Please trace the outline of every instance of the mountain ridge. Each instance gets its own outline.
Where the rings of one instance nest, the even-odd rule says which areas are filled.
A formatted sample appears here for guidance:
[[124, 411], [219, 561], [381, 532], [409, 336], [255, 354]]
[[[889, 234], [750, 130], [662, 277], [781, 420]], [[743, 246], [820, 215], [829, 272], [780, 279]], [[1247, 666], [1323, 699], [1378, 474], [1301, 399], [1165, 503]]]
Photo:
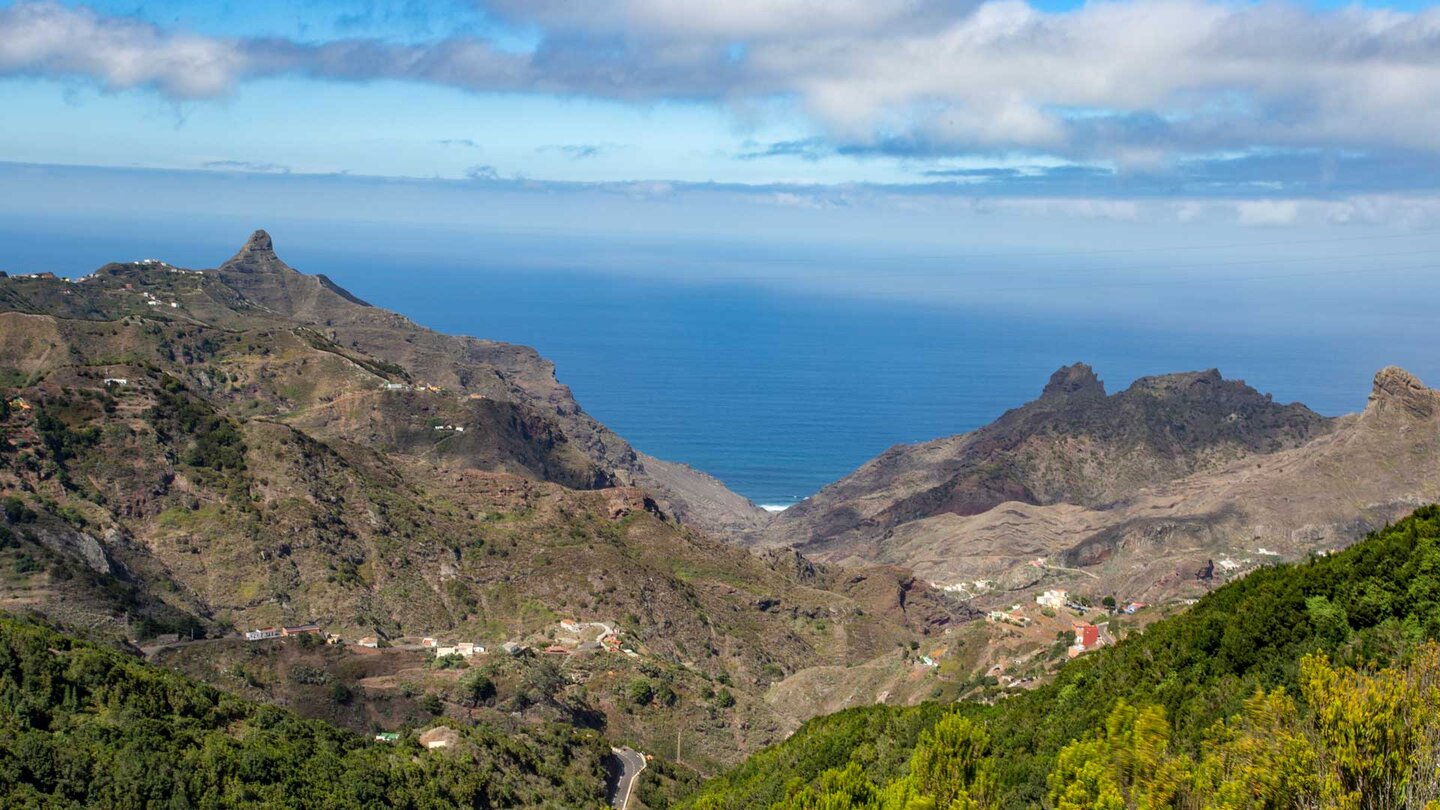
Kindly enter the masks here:
[[[574, 666], [580, 718], [607, 724], [616, 737], [652, 746], [691, 725], [689, 764], [706, 770], [721, 767], [756, 745], [780, 738], [808, 715], [806, 705], [767, 702], [767, 687], [807, 668], [884, 661], [902, 687], [896, 699], [917, 699], [929, 687], [904, 681], [910, 671], [897, 652], [976, 613], [888, 566], [842, 572], [822, 565], [776, 565], [695, 528], [693, 505], [720, 492], [728, 508], [753, 508], [701, 473], [641, 456], [579, 408], [549, 364], [528, 348], [433, 333], [394, 313], [347, 298], [281, 262], [267, 236], [259, 233], [217, 270], [193, 271], [154, 261], [107, 265], [84, 279], [9, 277], [0, 282], [0, 608], [38, 612], [54, 623], [124, 645], [166, 634], [212, 636], [221, 651], [237, 630], [314, 622], [345, 638], [413, 639], [444, 634], [496, 645], [509, 640], [545, 649], [565, 616], [617, 626], [638, 657], [597, 650]], [[666, 686], [673, 698], [637, 704], [624, 698], [628, 678]], [[683, 499], [652, 488], [645, 464], [687, 487]], [[369, 700], [394, 700], [401, 681], [354, 690]], [[520, 691], [518, 712], [549, 712]], [[218, 683], [234, 683], [230, 670], [200, 672]], [[527, 657], [520, 670], [544, 666]]]
[[[890, 449], [802, 504], [780, 514], [752, 540], [759, 547], [790, 546], [818, 559], [843, 564], [880, 563], [909, 566], [922, 576], [970, 594], [990, 590], [996, 603], [1043, 580], [1138, 599], [1188, 598], [1211, 586], [1212, 579], [1194, 576], [1222, 557], [1230, 575], [1238, 575], [1272, 552], [1286, 558], [1339, 546], [1425, 502], [1440, 498], [1440, 481], [1431, 472], [1440, 462], [1440, 396], [1403, 369], [1388, 367], [1376, 374], [1369, 402], [1360, 414], [1325, 418], [1298, 404], [1284, 405], [1214, 370], [1144, 377], [1112, 395], [1088, 365], [1076, 364], [1055, 371], [1038, 398], [971, 433]], [[1415, 460], [1398, 476], [1390, 455]]]

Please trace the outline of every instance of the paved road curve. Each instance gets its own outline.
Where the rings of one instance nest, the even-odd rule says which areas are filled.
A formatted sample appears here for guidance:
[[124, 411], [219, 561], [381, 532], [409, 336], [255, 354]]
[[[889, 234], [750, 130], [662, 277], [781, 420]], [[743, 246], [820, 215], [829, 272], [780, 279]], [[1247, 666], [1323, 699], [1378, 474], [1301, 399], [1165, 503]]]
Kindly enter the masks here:
[[611, 805], [618, 810], [626, 810], [637, 778], [646, 767], [646, 759], [644, 755], [628, 747], [611, 749], [620, 764], [620, 773], [610, 797]]

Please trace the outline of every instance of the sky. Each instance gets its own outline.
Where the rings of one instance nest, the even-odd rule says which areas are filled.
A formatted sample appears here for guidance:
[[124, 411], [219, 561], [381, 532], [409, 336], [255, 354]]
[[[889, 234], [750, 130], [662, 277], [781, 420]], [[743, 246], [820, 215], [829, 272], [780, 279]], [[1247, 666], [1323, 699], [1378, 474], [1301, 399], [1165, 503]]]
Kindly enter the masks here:
[[[1424, 274], [1440, 244], [1440, 9], [1416, 0], [1368, 3], [1174, 0], [449, 0], [405, 1], [0, 0], [0, 214], [33, 217], [109, 216], [113, 222], [204, 214], [254, 221], [413, 222], [439, 227], [693, 240], [716, 260], [710, 273], [735, 274], [736, 248], [770, 250], [756, 276], [804, 278], [809, 262], [882, 256], [919, 265], [871, 285], [847, 277], [850, 288], [923, 296], [960, 258], [1002, 272], [1039, 263], [1092, 266], [1108, 251], [1128, 250], [1124, 283], [1189, 276], [1203, 260], [1279, 279], [1402, 267]], [[988, 280], [987, 294], [1003, 299], [1008, 277]], [[807, 258], [788, 257], [781, 244], [808, 246]], [[1176, 250], [1193, 261], [1152, 261]]]
[[188, 169], [594, 182], [658, 180], [725, 183], [942, 185], [1002, 194], [1300, 197], [1433, 192], [1440, 111], [1440, 11], [1416, 2], [1341, 5], [1268, 2], [936, 0], [439, 0], [408, 2], [110, 0], [90, 3], [21, 0], [0, 5], [0, 86], [8, 112], [0, 146], [9, 162]]

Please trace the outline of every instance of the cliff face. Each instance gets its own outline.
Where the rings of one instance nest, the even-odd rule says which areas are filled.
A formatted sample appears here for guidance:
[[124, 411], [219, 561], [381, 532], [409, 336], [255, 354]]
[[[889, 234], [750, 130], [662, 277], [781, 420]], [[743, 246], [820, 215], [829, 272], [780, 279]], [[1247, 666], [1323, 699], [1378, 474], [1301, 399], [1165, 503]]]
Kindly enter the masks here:
[[1262, 563], [1343, 545], [1423, 503], [1440, 500], [1440, 396], [1399, 368], [1380, 371], [1364, 414], [1328, 420], [1299, 405], [1285, 405], [1212, 371], [1146, 378], [1111, 396], [1087, 367], [1074, 365], [1056, 372], [1039, 398], [973, 433], [888, 451], [817, 496], [779, 516], [761, 537], [768, 544], [792, 546], [817, 559], [850, 564], [875, 562], [908, 566], [927, 579], [1004, 601], [1006, 593], [1048, 582], [1070, 582], [1076, 589], [1150, 600], [1194, 595]]

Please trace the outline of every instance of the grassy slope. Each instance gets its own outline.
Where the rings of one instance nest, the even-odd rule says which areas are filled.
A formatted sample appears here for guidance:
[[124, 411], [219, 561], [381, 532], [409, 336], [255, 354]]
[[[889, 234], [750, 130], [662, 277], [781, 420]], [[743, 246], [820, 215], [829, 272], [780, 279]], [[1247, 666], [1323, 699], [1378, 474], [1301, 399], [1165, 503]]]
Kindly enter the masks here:
[[[1217, 720], [1236, 714], [1244, 700], [1260, 688], [1295, 685], [1298, 659], [1308, 652], [1325, 651], [1340, 663], [1394, 660], [1417, 640], [1440, 637], [1440, 508], [1432, 506], [1340, 553], [1306, 563], [1266, 568], [1212, 593], [1184, 614], [1154, 624], [1141, 635], [1067, 665], [1053, 683], [993, 706], [960, 706], [986, 723], [999, 759], [1006, 806], [1038, 806], [1044, 794], [1044, 780], [1060, 747], [1100, 727], [1116, 700], [1163, 705], [1175, 727], [1177, 740], [1191, 751], [1198, 749], [1205, 731]], [[939, 706], [900, 709], [870, 708], [813, 720], [787, 742], [760, 752], [729, 774], [706, 784], [694, 801], [706, 807], [763, 808], [783, 797], [787, 784], [812, 782], [822, 771], [857, 761], [880, 784], [897, 774], [917, 734], [941, 715]]]

